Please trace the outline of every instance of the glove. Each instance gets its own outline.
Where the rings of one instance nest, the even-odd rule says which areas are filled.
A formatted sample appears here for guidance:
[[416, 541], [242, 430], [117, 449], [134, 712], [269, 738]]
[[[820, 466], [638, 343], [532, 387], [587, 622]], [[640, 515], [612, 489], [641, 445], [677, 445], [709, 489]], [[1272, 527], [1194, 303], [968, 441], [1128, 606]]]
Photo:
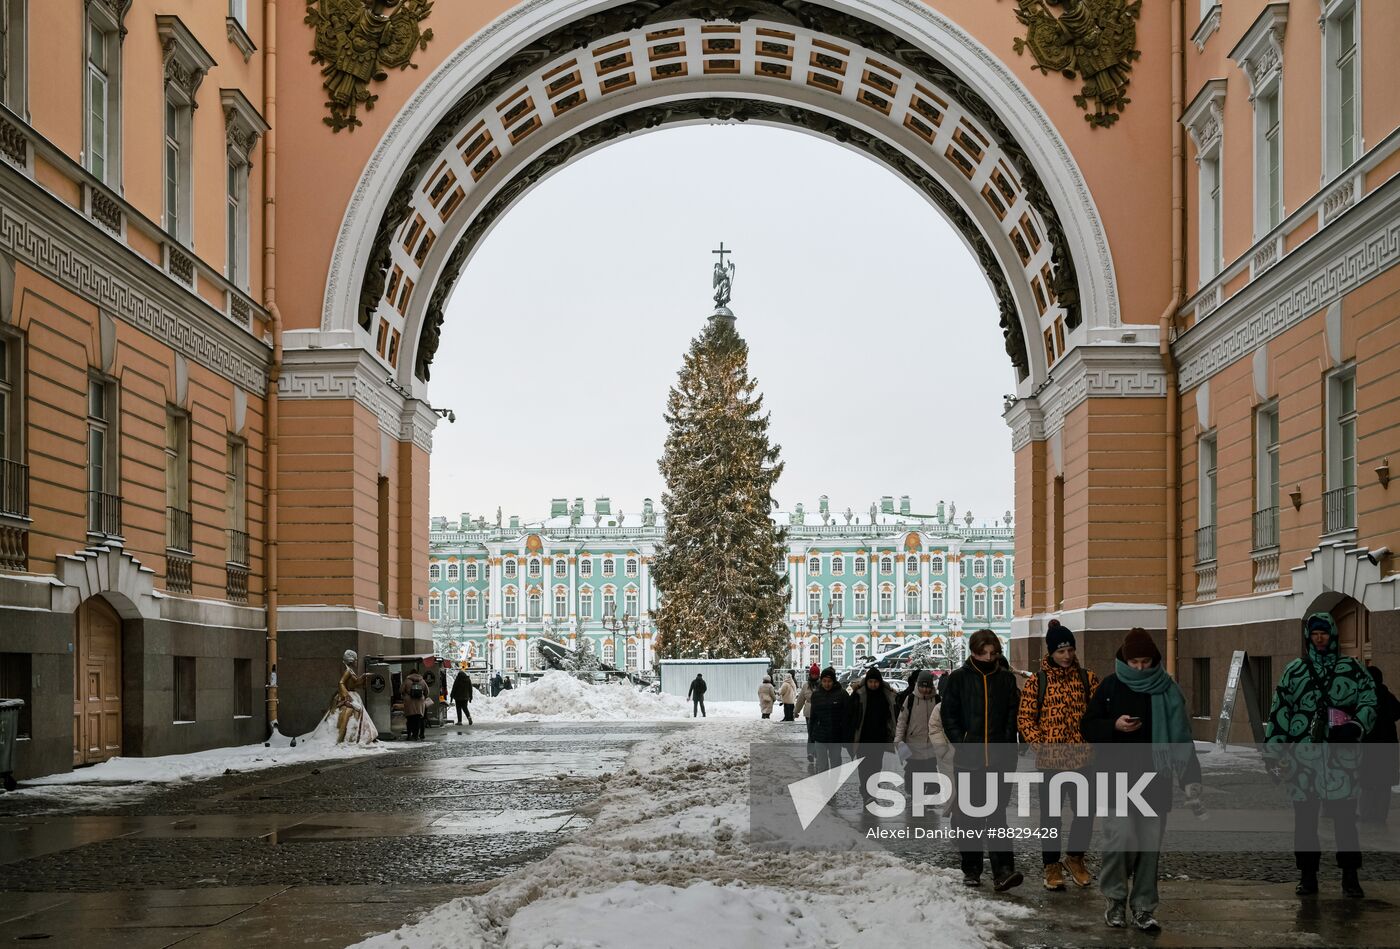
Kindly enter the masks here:
[[1199, 820], [1205, 820], [1207, 816], [1202, 799], [1202, 785], [1198, 782], [1194, 782], [1185, 786], [1186, 805]]

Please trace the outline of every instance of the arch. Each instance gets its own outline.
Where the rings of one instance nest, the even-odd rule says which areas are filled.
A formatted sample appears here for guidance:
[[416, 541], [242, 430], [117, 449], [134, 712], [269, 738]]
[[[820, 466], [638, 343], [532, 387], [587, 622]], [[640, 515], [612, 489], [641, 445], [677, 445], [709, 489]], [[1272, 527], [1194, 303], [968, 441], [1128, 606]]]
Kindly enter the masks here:
[[55, 596], [54, 609], [64, 612], [73, 612], [94, 596], [101, 596], [123, 620], [160, 619], [160, 607], [154, 591], [154, 572], [143, 565], [123, 548], [97, 547], [56, 558], [56, 575], [63, 588], [61, 597]]
[[[447, 297], [459, 271], [495, 219], [536, 183], [574, 158], [614, 138], [670, 124], [737, 120], [791, 126], [865, 152], [906, 178], [953, 223], [978, 259], [998, 299], [1009, 353], [1027, 392], [1044, 382], [1052, 359], [1038, 343], [1046, 326], [1062, 322], [1075, 344], [1093, 327], [1118, 325], [1118, 298], [1106, 235], [1082, 174], [1053, 123], [1003, 63], [938, 11], [897, 0], [849, 0], [841, 11], [805, 3], [721, 5], [698, 19], [695, 4], [628, 3], [573, 18], [573, 0], [527, 0], [463, 43], [423, 82], [396, 116], [367, 163], [342, 219], [326, 284], [320, 333], [376, 353], [402, 386], [423, 395]], [[675, 59], [661, 62], [646, 38], [661, 30], [677, 37]], [[816, 38], [846, 53], [800, 56]]]

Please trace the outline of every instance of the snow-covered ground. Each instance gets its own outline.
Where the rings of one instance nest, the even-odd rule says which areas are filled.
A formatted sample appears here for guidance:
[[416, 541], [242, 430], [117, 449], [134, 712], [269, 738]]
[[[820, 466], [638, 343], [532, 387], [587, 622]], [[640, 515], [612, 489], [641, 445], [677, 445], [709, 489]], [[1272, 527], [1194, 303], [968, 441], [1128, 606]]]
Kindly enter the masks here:
[[[692, 703], [674, 695], [640, 691], [626, 682], [589, 684], [561, 671], [550, 671], [538, 680], [501, 693], [494, 699], [484, 693], [478, 693], [471, 706], [474, 719], [485, 721], [651, 721], [690, 719]], [[758, 704], [756, 694], [753, 702], [709, 702], [706, 710], [708, 718], [758, 718]]]
[[221, 748], [187, 754], [151, 757], [117, 757], [95, 765], [70, 772], [25, 780], [12, 795], [44, 798], [59, 809], [113, 806], [133, 801], [164, 785], [286, 765], [327, 760], [341, 760], [385, 753], [401, 747], [393, 744], [341, 745], [314, 732], [300, 739], [293, 748], [289, 739], [279, 734], [272, 739], [270, 747], [261, 744]]
[[456, 899], [429, 912], [422, 921], [362, 942], [363, 949], [490, 947], [501, 949], [584, 949], [588, 947], [666, 947], [762, 946], [766, 949], [902, 944], [913, 934], [935, 933], [939, 946], [968, 947], [993, 944], [995, 927], [1029, 912], [1013, 903], [968, 891], [953, 872], [912, 864], [883, 851], [781, 852], [756, 849], [747, 843], [749, 743], [771, 739], [771, 722], [728, 720], [638, 743], [595, 805], [592, 825], [537, 863], [509, 875], [483, 894]]

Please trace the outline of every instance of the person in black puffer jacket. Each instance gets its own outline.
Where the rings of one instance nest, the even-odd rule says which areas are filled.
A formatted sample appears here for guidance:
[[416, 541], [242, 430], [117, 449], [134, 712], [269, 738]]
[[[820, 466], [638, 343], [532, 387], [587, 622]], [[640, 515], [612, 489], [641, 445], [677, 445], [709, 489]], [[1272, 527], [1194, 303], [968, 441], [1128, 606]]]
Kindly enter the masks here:
[[[999, 772], [1016, 771], [1017, 753], [1016, 739], [1019, 692], [1016, 678], [1003, 661], [1000, 640], [993, 631], [984, 628], [973, 633], [969, 640], [969, 658], [961, 667], [949, 674], [940, 711], [946, 737], [953, 744], [955, 765], [960, 783], [958, 801], [970, 805], [985, 804], [989, 782], [997, 802], [990, 815], [971, 818], [959, 806], [952, 816], [953, 827], [972, 832], [1005, 830], [1009, 797]], [[1024, 878], [1015, 868], [1009, 837], [987, 837], [987, 847], [996, 891], [1004, 891], [1020, 884]], [[965, 885], [979, 886], [984, 863], [982, 846], [975, 836], [958, 840]], [[961, 793], [965, 781], [968, 794]]]
[[858, 773], [862, 798], [867, 803], [872, 799], [866, 787], [869, 778], [882, 769], [884, 755], [893, 741], [897, 717], [895, 692], [884, 681], [880, 668], [872, 666], [866, 673], [861, 687], [850, 696], [847, 715], [853, 755], [861, 758]]
[[817, 686], [807, 700], [803, 713], [809, 724], [809, 736], [816, 755], [815, 764], [817, 770], [826, 770], [840, 765], [842, 745], [849, 740], [847, 714], [848, 695], [838, 684], [835, 670], [830, 666], [822, 670]]

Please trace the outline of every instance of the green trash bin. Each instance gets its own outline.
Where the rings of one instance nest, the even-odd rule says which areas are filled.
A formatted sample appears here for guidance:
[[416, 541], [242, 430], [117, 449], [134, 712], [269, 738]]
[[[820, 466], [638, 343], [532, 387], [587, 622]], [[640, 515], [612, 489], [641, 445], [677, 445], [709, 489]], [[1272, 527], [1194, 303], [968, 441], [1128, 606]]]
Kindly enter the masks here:
[[20, 714], [25, 704], [24, 700], [14, 699], [0, 699], [0, 781], [6, 791], [13, 791], [18, 785], [13, 777], [15, 750], [18, 732]]

